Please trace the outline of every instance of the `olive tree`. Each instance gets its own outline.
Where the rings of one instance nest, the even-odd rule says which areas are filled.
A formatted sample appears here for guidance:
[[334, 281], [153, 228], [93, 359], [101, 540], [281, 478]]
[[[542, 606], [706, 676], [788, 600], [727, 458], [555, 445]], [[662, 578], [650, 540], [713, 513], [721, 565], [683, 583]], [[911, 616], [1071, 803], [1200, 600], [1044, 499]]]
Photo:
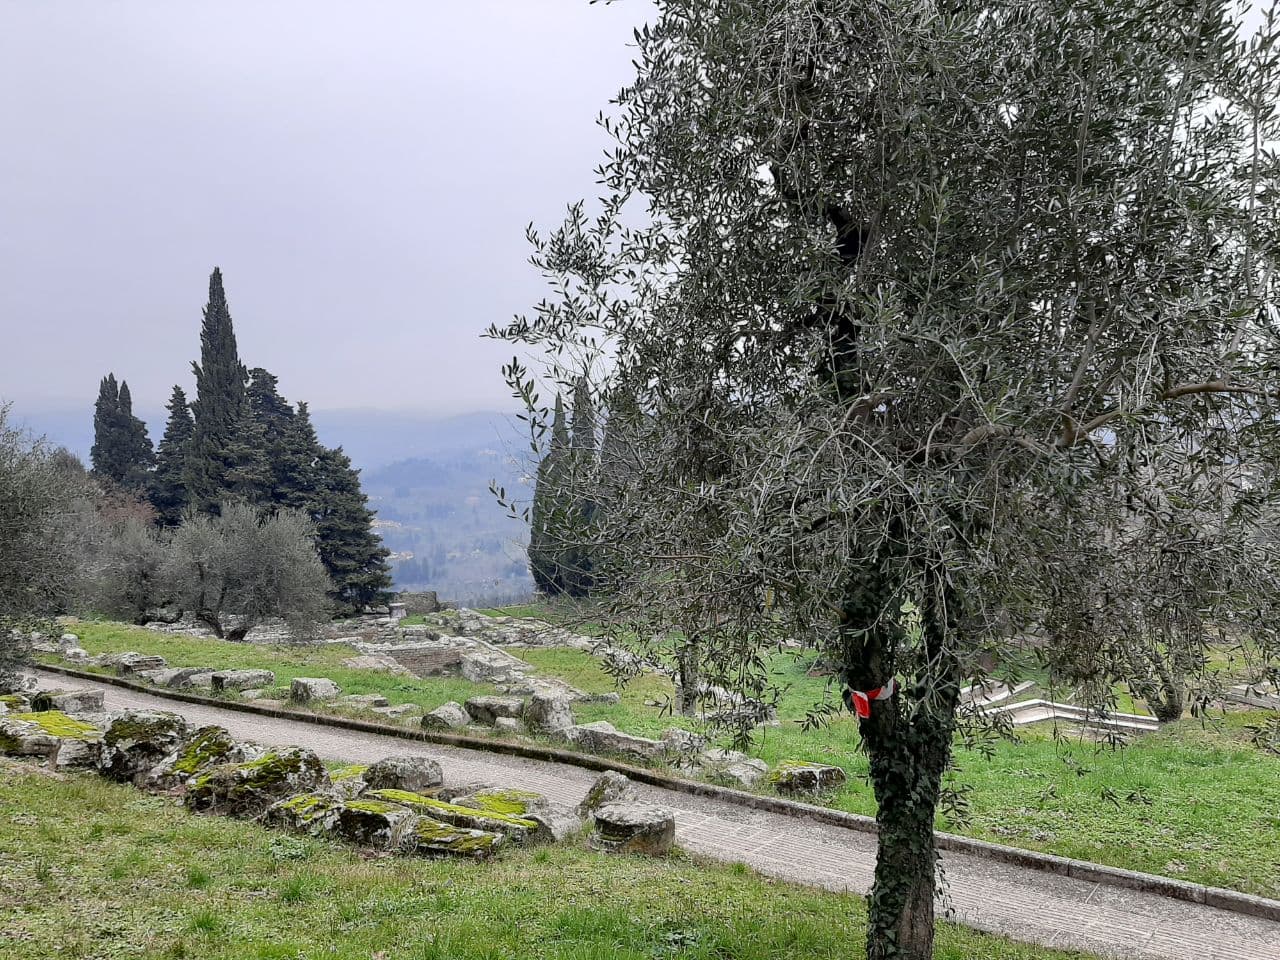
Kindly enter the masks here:
[[63, 608], [73, 577], [73, 558], [67, 520], [78, 489], [75, 476], [64, 468], [62, 454], [10, 424], [8, 406], [0, 405], [0, 691], [13, 685], [27, 652], [27, 634]]
[[223, 504], [217, 516], [194, 515], [185, 520], [172, 535], [162, 573], [172, 602], [209, 627], [218, 637], [241, 642], [254, 626], [272, 617], [285, 618], [295, 636], [305, 636], [325, 617], [331, 584], [315, 548], [315, 527], [302, 512], [285, 508], [263, 516], [249, 504], [235, 502]]
[[[770, 652], [798, 638], [830, 665], [858, 719], [878, 808], [879, 842], [866, 950], [870, 958], [931, 956], [937, 874], [933, 824], [966, 682], [1015, 644], [1074, 674], [1089, 675], [1108, 654], [1089, 629], [1099, 611], [1141, 601], [1122, 576], [1106, 580], [1117, 598], [1092, 605], [1099, 570], [1086, 559], [1110, 557], [1136, 522], [1178, 558], [1209, 548], [1226, 557], [1216, 570], [1256, 570], [1255, 586], [1275, 578], [1276, 546], [1249, 532], [1274, 504], [1278, 377], [1277, 252], [1277, 24], [1268, 16], [1256, 37], [1242, 37], [1224, 0], [915, 2], [659, 0], [654, 21], [636, 33], [636, 76], [601, 122], [614, 141], [603, 165], [600, 212], [573, 205], [562, 227], [531, 240], [553, 293], [529, 316], [489, 330], [546, 362], [513, 361], [505, 372], [542, 431], [538, 380], [566, 389], [581, 369], [595, 369], [596, 408], [611, 411], [606, 431], [626, 438], [630, 465], [591, 524], [566, 535], [597, 543], [596, 595], [609, 598], [618, 639], [643, 649], [698, 624], [696, 651], [707, 681], [768, 698]], [[1161, 502], [1217, 504], [1217, 539], [1179, 539]], [[1277, 660], [1273, 621], [1259, 614], [1240, 626], [1268, 664]], [[1197, 597], [1167, 590], [1165, 616], [1179, 616]], [[833, 698], [814, 706], [813, 723], [839, 707]], [[1163, 495], [1145, 496], [1156, 464]]]

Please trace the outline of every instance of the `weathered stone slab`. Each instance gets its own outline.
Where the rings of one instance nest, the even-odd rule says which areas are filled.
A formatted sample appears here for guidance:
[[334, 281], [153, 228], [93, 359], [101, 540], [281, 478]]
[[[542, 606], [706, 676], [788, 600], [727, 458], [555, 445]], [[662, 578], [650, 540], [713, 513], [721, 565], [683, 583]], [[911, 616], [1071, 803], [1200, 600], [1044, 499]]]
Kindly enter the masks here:
[[166, 757], [179, 749], [187, 737], [188, 729], [185, 720], [177, 714], [158, 711], [127, 711], [114, 717], [104, 733], [99, 769], [109, 779], [142, 785], [150, 771]]
[[100, 713], [104, 710], [105, 696], [103, 691], [88, 689], [69, 689], [65, 690], [49, 690], [36, 692], [31, 699], [31, 709], [36, 711], [58, 710], [68, 714], [87, 713]]
[[174, 751], [153, 767], [146, 776], [142, 786], [154, 790], [170, 790], [180, 787], [192, 778], [220, 764], [240, 764], [259, 758], [267, 752], [267, 748], [259, 744], [237, 741], [224, 727], [209, 725], [198, 729]]
[[274, 686], [275, 680], [275, 675], [273, 671], [262, 669], [246, 669], [242, 670], [222, 670], [212, 673], [212, 688], [215, 692], [236, 691], [253, 688]]
[[505, 839], [502, 834], [476, 829], [463, 828], [421, 816], [407, 837], [406, 850], [417, 855], [431, 858], [448, 857], [461, 857], [481, 860], [489, 858], [499, 850]]
[[668, 809], [654, 805], [635, 802], [621, 802], [601, 806], [594, 813], [595, 830], [591, 838], [591, 846], [600, 851], [616, 853], [637, 853], [656, 856], [668, 854], [675, 839], [675, 815]]
[[[15, 756], [26, 756], [43, 758], [61, 766], [76, 766], [83, 760], [87, 762], [96, 761], [96, 750], [103, 734], [97, 727], [59, 711], [52, 710], [9, 714], [0, 718], [0, 753]], [[64, 762], [59, 763], [58, 756], [66, 750]]]
[[663, 742], [621, 732], [606, 720], [574, 726], [562, 732], [561, 736], [580, 749], [593, 753], [612, 753], [645, 760], [652, 760], [661, 756], [665, 750]]
[[400, 804], [417, 814], [453, 826], [502, 834], [514, 842], [520, 843], [530, 839], [537, 830], [537, 824], [529, 819], [495, 811], [483, 810], [448, 802], [414, 792], [399, 790], [370, 790], [366, 797], [390, 803]]
[[125, 677], [146, 671], [163, 669], [167, 667], [167, 661], [162, 656], [144, 654], [133, 652], [127, 652], [108, 656], [105, 661], [106, 665], [113, 667], [119, 676]]
[[456, 702], [450, 701], [430, 711], [422, 718], [421, 725], [425, 730], [445, 731], [466, 727], [471, 721], [471, 715]]
[[489, 696], [479, 696], [468, 699], [464, 705], [466, 711], [477, 724], [492, 725], [498, 717], [521, 718], [524, 707], [524, 701], [517, 697]]
[[506, 717], [497, 717], [494, 722], [494, 730], [498, 732], [513, 735], [518, 735], [528, 732], [522, 721], [516, 718]]
[[290, 685], [290, 700], [301, 703], [313, 701], [324, 701], [336, 699], [341, 692], [339, 686], [333, 681], [327, 678], [316, 678], [294, 677]]
[[421, 708], [415, 704], [398, 704], [396, 705], [371, 707], [371, 712], [377, 713], [390, 718], [397, 718], [421, 712]]
[[839, 788], [847, 781], [847, 775], [843, 769], [836, 766], [804, 761], [784, 761], [769, 777], [770, 781], [780, 793], [814, 795]]
[[535, 733], [558, 733], [573, 727], [575, 723], [569, 700], [564, 697], [535, 694], [524, 704], [523, 719], [527, 727]]
[[361, 776], [370, 791], [389, 789], [419, 793], [434, 789], [443, 784], [443, 774], [439, 763], [429, 757], [410, 755], [387, 757], [367, 767]]
[[364, 765], [351, 765], [330, 770], [329, 775], [331, 785], [328, 792], [342, 799], [356, 799], [368, 788], [363, 776], [368, 767]]
[[743, 788], [750, 789], [758, 785], [768, 773], [768, 766], [764, 761], [750, 757], [742, 752], [713, 748], [702, 752], [698, 758], [698, 765], [703, 776], [716, 781]]
[[339, 808], [334, 833], [346, 841], [364, 847], [380, 850], [397, 850], [414, 843], [410, 838], [418, 819], [414, 812], [400, 805], [367, 797], [342, 801]]
[[199, 812], [221, 813], [243, 818], [257, 817], [276, 801], [295, 794], [316, 791], [330, 784], [325, 768], [314, 752], [298, 747], [274, 749], [255, 760], [239, 764], [221, 764], [193, 778], [185, 798], [187, 808]]
[[376, 694], [363, 694], [342, 696], [339, 702], [343, 705], [357, 708], [368, 709], [389, 706], [389, 700], [384, 696]]

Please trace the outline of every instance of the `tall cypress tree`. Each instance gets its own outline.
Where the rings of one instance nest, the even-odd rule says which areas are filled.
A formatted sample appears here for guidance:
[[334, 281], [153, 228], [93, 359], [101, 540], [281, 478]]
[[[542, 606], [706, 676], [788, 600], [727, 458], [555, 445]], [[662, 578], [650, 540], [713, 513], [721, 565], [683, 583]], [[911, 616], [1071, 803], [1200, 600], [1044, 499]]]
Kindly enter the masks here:
[[557, 394], [549, 448], [540, 461], [536, 475], [531, 517], [530, 541], [527, 553], [531, 575], [538, 590], [543, 594], [552, 595], [561, 593], [563, 589], [560, 566], [561, 548], [561, 519], [563, 515], [562, 497], [565, 462], [570, 443], [563, 399]]
[[569, 453], [563, 469], [564, 478], [558, 496], [564, 515], [561, 539], [564, 544], [559, 563], [561, 588], [568, 596], [581, 597], [588, 595], [592, 585], [594, 561], [589, 542], [596, 504], [589, 492], [594, 488], [598, 461], [597, 422], [589, 384], [585, 376], [576, 380], [573, 397], [572, 422]]
[[316, 487], [310, 512], [317, 529], [317, 550], [335, 586], [332, 597], [339, 612], [357, 613], [365, 606], [384, 602], [391, 585], [390, 570], [387, 561], [389, 554], [372, 528], [374, 516], [360, 487], [358, 472], [342, 449], [321, 449], [314, 466]]
[[233, 484], [244, 488], [255, 481], [254, 470], [243, 470], [247, 449], [236, 441], [246, 411], [245, 392], [246, 371], [239, 358], [232, 321], [226, 299], [220, 269], [215, 268], [210, 277], [208, 301], [203, 313], [200, 362], [191, 364], [196, 381], [196, 400], [192, 403], [193, 423], [190, 452], [186, 465], [185, 479], [191, 506], [201, 512], [216, 512], [219, 502], [232, 493]]
[[188, 503], [188, 493], [184, 477], [193, 427], [191, 414], [185, 394], [180, 386], [175, 385], [167, 406], [169, 415], [163, 436], [157, 448], [155, 469], [151, 479], [149, 498], [156, 511], [159, 523], [165, 526], [176, 526], [181, 522]]
[[94, 474], [99, 478], [132, 490], [144, 488], [154, 456], [152, 446], [144, 423], [133, 415], [131, 394], [126, 382], [117, 383], [113, 373], [109, 373], [100, 383], [99, 395], [95, 405], [94, 425], [95, 437], [91, 452]]
[[150, 469], [154, 463], [154, 450], [144, 422], [133, 414], [131, 392], [126, 381], [122, 380], [119, 388], [117, 412], [118, 433], [124, 467], [122, 485], [132, 490], [143, 490], [146, 486]]
[[95, 404], [94, 421], [94, 440], [90, 455], [94, 476], [118, 482], [123, 475], [118, 438], [118, 423], [119, 389], [113, 373], [109, 373], [100, 382], [99, 394]]

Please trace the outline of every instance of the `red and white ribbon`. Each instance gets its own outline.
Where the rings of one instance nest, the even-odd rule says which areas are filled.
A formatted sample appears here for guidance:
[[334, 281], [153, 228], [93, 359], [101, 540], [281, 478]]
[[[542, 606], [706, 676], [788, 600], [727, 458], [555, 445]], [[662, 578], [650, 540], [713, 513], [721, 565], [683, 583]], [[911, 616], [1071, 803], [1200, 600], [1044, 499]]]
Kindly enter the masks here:
[[885, 685], [865, 692], [848, 689], [844, 690], [844, 698], [846, 706], [857, 714], [859, 718], [868, 719], [871, 714], [871, 701], [888, 699], [896, 693], [898, 688], [896, 678], [892, 678]]

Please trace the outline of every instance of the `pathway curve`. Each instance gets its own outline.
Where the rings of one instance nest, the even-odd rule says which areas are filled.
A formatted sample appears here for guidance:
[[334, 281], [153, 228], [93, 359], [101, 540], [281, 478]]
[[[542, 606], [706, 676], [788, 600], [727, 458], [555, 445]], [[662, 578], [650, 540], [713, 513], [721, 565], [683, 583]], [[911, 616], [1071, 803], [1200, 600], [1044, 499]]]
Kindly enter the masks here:
[[[969, 926], [1048, 947], [1083, 950], [1110, 957], [1174, 960], [1280, 960], [1280, 923], [1171, 899], [1154, 894], [1122, 889], [988, 860], [965, 853], [944, 852], [942, 860], [949, 887], [950, 918]], [[872, 882], [876, 840], [869, 834], [637, 783], [641, 796], [675, 811], [678, 843], [689, 851], [723, 861], [744, 863], [767, 876], [838, 891], [865, 894]], [[578, 767], [414, 741], [179, 702], [105, 684], [76, 680], [75, 685], [104, 690], [108, 709], [161, 709], [179, 713], [195, 724], [219, 723], [237, 737], [269, 744], [306, 746], [325, 759], [365, 763], [393, 754], [422, 754], [438, 759], [451, 783], [480, 782], [531, 789], [565, 804], [577, 804], [597, 775]], [[66, 678], [41, 673], [42, 686], [68, 686]]]

